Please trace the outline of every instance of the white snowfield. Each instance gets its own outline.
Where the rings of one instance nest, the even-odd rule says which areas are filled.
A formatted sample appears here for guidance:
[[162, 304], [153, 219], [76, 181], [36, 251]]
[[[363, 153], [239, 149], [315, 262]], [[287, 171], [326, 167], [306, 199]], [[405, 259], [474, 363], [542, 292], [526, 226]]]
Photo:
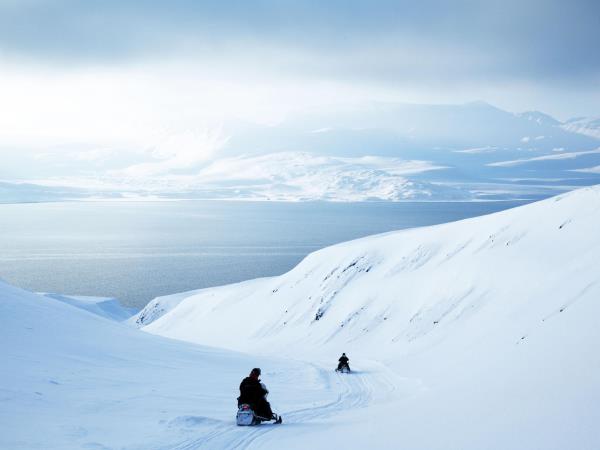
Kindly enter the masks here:
[[[229, 449], [234, 448], [311, 449], [595, 449], [600, 448], [600, 351], [600, 185], [497, 214], [438, 226], [382, 234], [333, 246], [314, 253], [286, 275], [157, 299], [136, 317], [148, 334], [64, 303], [0, 283], [0, 349], [3, 361], [0, 377], [0, 448], [86, 449]], [[274, 409], [283, 415], [284, 425], [235, 427], [235, 399], [239, 382], [253, 366], [261, 367]], [[337, 374], [332, 371], [342, 350], [349, 355], [353, 374]]]
[[293, 270], [283, 276], [197, 292], [143, 329], [149, 332], [201, 344], [310, 360], [330, 360], [332, 365], [343, 350], [349, 355], [353, 366], [362, 372], [351, 376], [368, 383], [390, 384], [379, 392], [387, 399], [380, 403], [369, 399], [365, 408], [353, 408], [335, 417], [317, 420], [319, 427], [298, 432], [274, 433], [260, 442], [265, 448], [328, 447], [333, 440], [348, 448], [526, 448], [600, 448], [600, 351], [600, 186], [595, 186], [492, 215], [437, 226], [394, 232], [336, 245], [311, 254]]
[[78, 296], [49, 293], [42, 293], [44, 296], [55, 299], [80, 308], [106, 318], [118, 321], [125, 321], [138, 313], [136, 309], [123, 307], [117, 299], [109, 297]]
[[240, 380], [254, 366], [264, 366], [264, 376], [273, 392], [287, 392], [279, 404], [290, 409], [292, 405], [305, 409], [343, 402], [345, 385], [331, 386], [323, 392], [319, 391], [329, 380], [320, 369], [306, 364], [271, 358], [258, 357], [179, 342], [151, 335], [50, 297], [24, 291], [0, 281], [0, 354], [2, 358], [0, 369], [0, 450], [47, 449], [149, 449], [200, 448], [198, 442], [206, 443], [205, 448], [226, 448], [268, 428], [246, 430], [235, 427], [236, 400]]

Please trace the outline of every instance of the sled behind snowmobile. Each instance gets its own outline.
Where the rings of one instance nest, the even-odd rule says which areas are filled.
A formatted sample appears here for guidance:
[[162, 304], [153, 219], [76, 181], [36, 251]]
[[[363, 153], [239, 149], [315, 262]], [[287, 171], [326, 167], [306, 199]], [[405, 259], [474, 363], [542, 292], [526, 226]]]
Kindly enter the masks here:
[[345, 364], [335, 369], [336, 372], [345, 373], [349, 373], [351, 372], [350, 368], [348, 364]]
[[273, 420], [275, 424], [282, 424], [282, 417], [274, 414], [274, 417], [270, 418], [266, 418], [256, 415], [250, 405], [246, 404], [241, 404], [238, 409], [236, 417], [236, 422], [238, 426], [249, 426], [258, 425], [262, 422], [267, 422]]
[[260, 419], [257, 418], [255, 414], [250, 405], [246, 404], [239, 405], [238, 411], [236, 417], [236, 422], [238, 426], [247, 426], [256, 425], [260, 423]]

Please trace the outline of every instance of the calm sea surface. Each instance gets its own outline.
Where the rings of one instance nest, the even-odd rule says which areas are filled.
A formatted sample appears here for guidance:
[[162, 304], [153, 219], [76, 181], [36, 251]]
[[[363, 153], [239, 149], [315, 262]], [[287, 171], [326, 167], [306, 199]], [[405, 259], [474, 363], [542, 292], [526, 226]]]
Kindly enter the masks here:
[[372, 234], [410, 227], [441, 223], [489, 213], [520, 205], [525, 202], [469, 203], [285, 203], [249, 202], [182, 201], [176, 202], [75, 202], [0, 205], [0, 278], [12, 284], [36, 291], [117, 297], [126, 305], [140, 308], [156, 296], [285, 273], [309, 253], [328, 245]]

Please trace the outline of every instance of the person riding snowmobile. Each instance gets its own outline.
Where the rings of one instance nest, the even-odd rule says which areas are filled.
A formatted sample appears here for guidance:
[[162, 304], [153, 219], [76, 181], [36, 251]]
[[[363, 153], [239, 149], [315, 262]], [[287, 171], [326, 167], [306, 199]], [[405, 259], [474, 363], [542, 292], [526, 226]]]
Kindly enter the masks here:
[[240, 395], [238, 398], [238, 408], [243, 404], [250, 405], [256, 416], [260, 417], [263, 420], [274, 420], [280, 423], [280, 416], [274, 414], [269, 403], [266, 399], [267, 394], [269, 392], [264, 384], [260, 380], [261, 368], [255, 368], [250, 372], [249, 376], [243, 379], [240, 385]]
[[349, 359], [344, 352], [341, 357], [340, 357], [338, 361], [339, 361], [337, 370], [340, 371], [344, 368], [346, 368], [349, 370], [350, 370], [349, 365]]

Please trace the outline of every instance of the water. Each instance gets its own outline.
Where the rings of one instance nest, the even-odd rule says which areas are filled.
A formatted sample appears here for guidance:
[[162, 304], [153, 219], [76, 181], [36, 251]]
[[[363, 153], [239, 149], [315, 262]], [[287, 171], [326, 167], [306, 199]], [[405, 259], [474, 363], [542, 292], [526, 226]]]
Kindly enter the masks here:
[[126, 305], [140, 308], [156, 296], [284, 273], [297, 264], [308, 253], [328, 245], [372, 234], [405, 228], [446, 222], [489, 213], [520, 205], [524, 202], [470, 203], [273, 203], [194, 201], [175, 202], [72, 202], [0, 205], [0, 278], [29, 290], [73, 294], [117, 297]]

